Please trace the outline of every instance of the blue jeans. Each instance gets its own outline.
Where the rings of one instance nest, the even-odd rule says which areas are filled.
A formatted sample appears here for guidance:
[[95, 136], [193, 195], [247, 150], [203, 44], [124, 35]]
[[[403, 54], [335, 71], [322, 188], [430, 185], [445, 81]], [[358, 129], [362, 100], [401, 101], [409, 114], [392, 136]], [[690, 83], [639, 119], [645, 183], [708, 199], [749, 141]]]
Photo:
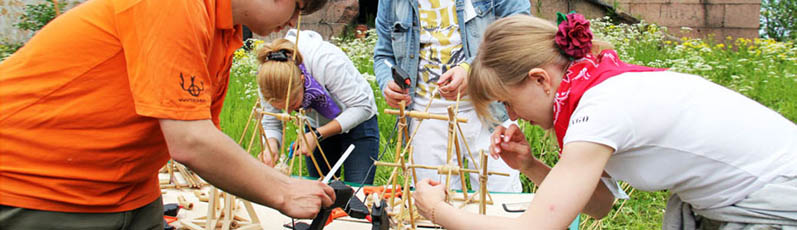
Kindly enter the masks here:
[[[378, 158], [380, 136], [378, 126], [377, 117], [376, 115], [352, 129], [347, 133], [339, 134], [328, 138], [320, 142], [319, 147], [323, 149], [331, 167], [338, 161], [349, 145], [354, 144], [355, 148], [348, 158], [343, 164], [344, 172], [344, 181], [348, 182], [357, 183], [372, 184], [375, 172], [375, 167], [371, 167], [374, 159]], [[313, 153], [322, 172], [326, 175], [330, 170], [324, 161], [320, 152], [317, 148]], [[313, 165], [308, 168], [309, 175], [313, 177], [319, 177], [319, 174]], [[334, 174], [340, 177], [340, 169]], [[310, 157], [306, 157], [307, 162], [311, 162]]]

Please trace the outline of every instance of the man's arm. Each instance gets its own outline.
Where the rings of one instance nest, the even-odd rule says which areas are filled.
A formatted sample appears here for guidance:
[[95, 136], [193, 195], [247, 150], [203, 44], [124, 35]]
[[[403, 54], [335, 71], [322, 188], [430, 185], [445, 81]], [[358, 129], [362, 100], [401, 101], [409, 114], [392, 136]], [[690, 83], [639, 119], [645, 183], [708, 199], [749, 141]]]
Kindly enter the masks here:
[[277, 171], [260, 163], [243, 150], [231, 139], [215, 127], [210, 120], [181, 121], [177, 120], [160, 119], [160, 125], [168, 146], [169, 152], [173, 159], [189, 167], [213, 185], [242, 198], [274, 208], [289, 216], [300, 218], [313, 218], [322, 206], [330, 206], [334, 199], [334, 191], [328, 186], [320, 182], [294, 179], [281, 174]]

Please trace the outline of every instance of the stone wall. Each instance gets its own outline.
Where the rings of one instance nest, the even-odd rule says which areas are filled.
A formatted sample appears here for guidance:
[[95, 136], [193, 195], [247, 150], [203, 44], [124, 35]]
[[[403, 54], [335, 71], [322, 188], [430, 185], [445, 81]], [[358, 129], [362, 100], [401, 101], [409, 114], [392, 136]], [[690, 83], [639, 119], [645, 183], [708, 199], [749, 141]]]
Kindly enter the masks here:
[[[328, 0], [327, 5], [322, 9], [310, 15], [303, 15], [302, 17], [301, 30], [313, 30], [318, 32], [324, 36], [327, 40], [331, 36], [341, 34], [346, 26], [358, 16], [359, 12], [359, 4], [357, 0]], [[263, 39], [269, 41], [278, 38], [284, 37], [285, 31], [273, 34], [264, 37], [255, 35], [255, 38]]]
[[692, 28], [685, 33], [690, 36], [698, 36], [712, 34], [718, 37], [723, 37], [727, 36], [752, 38], [758, 36], [761, 1], [757, 0], [641, 0], [617, 0], [622, 2], [619, 8], [626, 8], [631, 15], [638, 15], [642, 18], [670, 28], [670, 31], [677, 31], [683, 26]]
[[758, 36], [761, 0], [605, 0], [601, 1], [569, 0], [531, 0], [533, 14], [553, 20], [555, 11], [566, 12], [575, 10], [590, 18], [603, 16], [605, 11], [600, 3], [613, 7], [618, 11], [648, 22], [667, 27], [671, 34], [678, 36], [701, 37], [711, 34], [717, 37], [723, 37], [727, 36], [752, 38]]

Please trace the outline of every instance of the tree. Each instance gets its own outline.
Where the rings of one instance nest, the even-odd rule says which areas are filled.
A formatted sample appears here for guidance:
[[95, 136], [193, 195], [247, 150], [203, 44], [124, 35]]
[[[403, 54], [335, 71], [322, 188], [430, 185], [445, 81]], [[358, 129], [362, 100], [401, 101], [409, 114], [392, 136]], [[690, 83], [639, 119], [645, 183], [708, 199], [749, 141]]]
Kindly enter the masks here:
[[760, 33], [761, 37], [774, 39], [778, 41], [797, 40], [797, 33], [794, 31], [797, 30], [797, 4], [797, 0], [762, 0], [760, 21], [761, 25]]
[[37, 4], [29, 4], [24, 7], [24, 14], [18, 19], [21, 21], [14, 25], [20, 29], [32, 31], [37, 31], [47, 24], [50, 21], [56, 17], [56, 4], [58, 5], [58, 9], [63, 9], [66, 4], [65, 1], [46, 0], [46, 2]]

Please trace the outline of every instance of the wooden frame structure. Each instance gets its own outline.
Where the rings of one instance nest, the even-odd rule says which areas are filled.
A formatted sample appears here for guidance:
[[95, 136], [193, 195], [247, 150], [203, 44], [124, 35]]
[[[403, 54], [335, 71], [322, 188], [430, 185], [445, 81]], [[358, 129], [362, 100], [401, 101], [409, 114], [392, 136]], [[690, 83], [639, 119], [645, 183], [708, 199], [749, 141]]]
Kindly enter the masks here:
[[[468, 204], [475, 203], [480, 204], [479, 213], [483, 215], [486, 213], [486, 205], [493, 203], [492, 198], [486, 188], [488, 175], [495, 175], [510, 176], [506, 173], [487, 171], [487, 156], [482, 149], [480, 153], [480, 164], [477, 164], [470, 150], [466, 140], [462, 139], [465, 145], [470, 160], [477, 169], [469, 169], [463, 166], [463, 155], [460, 146], [460, 136], [465, 136], [459, 123], [465, 123], [469, 120], [457, 116], [460, 95], [458, 93], [456, 106], [447, 107], [448, 116], [428, 113], [431, 100], [423, 112], [419, 111], [405, 111], [405, 101], [399, 102], [399, 110], [385, 109], [384, 113], [398, 116], [396, 149], [394, 159], [398, 162], [394, 163], [375, 161], [374, 165], [393, 167], [387, 186], [392, 186], [391, 193], [388, 203], [393, 209], [391, 224], [398, 229], [417, 229], [416, 220], [421, 217], [416, 214], [410, 189], [410, 175], [413, 183], [417, 183], [415, 168], [419, 168], [437, 170], [437, 174], [446, 175], [445, 187], [450, 191], [450, 179], [453, 174], [459, 174], [463, 193], [463, 197], [459, 199], [446, 195], [446, 202], [450, 203], [452, 200], [463, 201], [461, 208]], [[415, 164], [413, 158], [414, 153], [411, 144], [424, 119], [431, 119], [448, 121], [448, 140], [446, 154], [446, 164], [437, 166]], [[479, 174], [480, 191], [469, 197], [464, 178], [466, 172]], [[400, 168], [404, 178], [402, 200], [395, 201], [396, 191], [400, 189], [398, 178]], [[418, 123], [412, 134], [408, 136], [407, 123], [407, 117], [415, 118]], [[457, 162], [453, 163], [455, 153]], [[406, 163], [405, 156], [411, 161]], [[432, 92], [432, 98], [436, 92]], [[407, 137], [406, 143], [403, 141]]]

